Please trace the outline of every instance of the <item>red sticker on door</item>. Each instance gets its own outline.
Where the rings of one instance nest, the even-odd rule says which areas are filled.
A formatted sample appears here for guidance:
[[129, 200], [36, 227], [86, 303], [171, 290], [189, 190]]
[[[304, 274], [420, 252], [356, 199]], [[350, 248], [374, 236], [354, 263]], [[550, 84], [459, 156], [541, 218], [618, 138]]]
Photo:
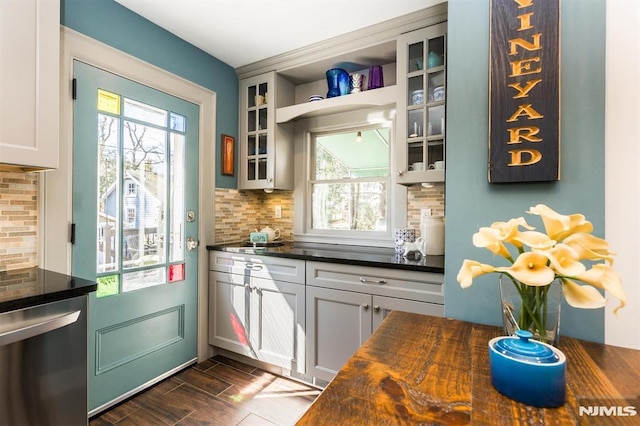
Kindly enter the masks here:
[[183, 263], [179, 264], [169, 265], [169, 281], [170, 283], [178, 281], [181, 281], [185, 279], [185, 265], [186, 264]]

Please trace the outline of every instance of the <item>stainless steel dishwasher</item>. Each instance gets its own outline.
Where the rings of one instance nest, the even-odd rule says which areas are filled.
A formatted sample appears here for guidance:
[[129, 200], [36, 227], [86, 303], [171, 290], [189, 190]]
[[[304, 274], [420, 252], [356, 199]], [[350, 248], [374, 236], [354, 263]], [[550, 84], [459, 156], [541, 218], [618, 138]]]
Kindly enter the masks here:
[[87, 425], [87, 295], [73, 298], [0, 314], [0, 425], [18, 425], [22, 426], [53, 425]]

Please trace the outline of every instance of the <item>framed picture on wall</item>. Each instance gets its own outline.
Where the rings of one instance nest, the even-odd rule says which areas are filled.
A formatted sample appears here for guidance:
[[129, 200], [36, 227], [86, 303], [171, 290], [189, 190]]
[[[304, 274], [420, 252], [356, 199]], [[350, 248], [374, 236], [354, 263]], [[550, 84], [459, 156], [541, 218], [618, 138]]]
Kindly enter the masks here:
[[222, 140], [221, 149], [221, 167], [222, 165], [221, 174], [224, 175], [234, 176], [235, 152], [235, 141], [234, 137], [227, 135], [221, 135]]

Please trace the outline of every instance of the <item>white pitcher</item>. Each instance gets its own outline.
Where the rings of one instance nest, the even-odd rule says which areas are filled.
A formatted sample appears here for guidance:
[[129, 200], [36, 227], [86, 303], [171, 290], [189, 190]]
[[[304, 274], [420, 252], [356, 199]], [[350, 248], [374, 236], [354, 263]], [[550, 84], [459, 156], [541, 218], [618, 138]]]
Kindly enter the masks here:
[[265, 227], [259, 231], [256, 228], [255, 232], [259, 232], [266, 233], [268, 238], [268, 241], [272, 241], [277, 239], [280, 238], [280, 231], [279, 229], [275, 229], [275, 230], [267, 226], [268, 227]]

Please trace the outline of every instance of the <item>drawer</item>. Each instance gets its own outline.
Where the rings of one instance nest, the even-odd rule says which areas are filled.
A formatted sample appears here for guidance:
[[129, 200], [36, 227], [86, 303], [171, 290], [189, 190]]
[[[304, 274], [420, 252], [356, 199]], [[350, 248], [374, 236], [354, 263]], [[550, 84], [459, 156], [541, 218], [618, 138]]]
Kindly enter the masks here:
[[209, 269], [213, 271], [224, 272], [235, 274], [249, 274], [250, 272], [251, 277], [262, 278], [289, 282], [303, 284], [305, 283], [305, 261], [303, 260], [284, 258], [243, 253], [235, 253], [211, 250], [209, 253]]
[[444, 274], [435, 273], [350, 265], [321, 262], [306, 261], [306, 285], [372, 294], [373, 295], [393, 297], [439, 304], [444, 304]]

